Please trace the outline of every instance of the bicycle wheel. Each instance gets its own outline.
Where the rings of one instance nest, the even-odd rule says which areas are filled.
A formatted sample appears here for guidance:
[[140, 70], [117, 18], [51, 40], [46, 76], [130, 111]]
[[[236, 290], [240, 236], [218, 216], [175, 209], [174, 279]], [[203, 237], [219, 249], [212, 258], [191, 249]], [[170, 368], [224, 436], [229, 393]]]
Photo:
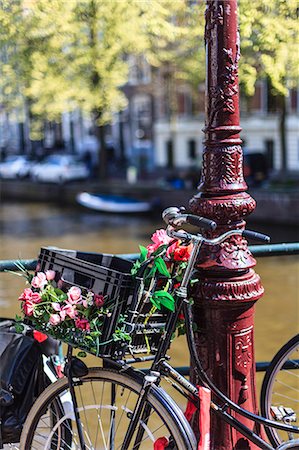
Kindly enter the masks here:
[[[299, 334], [288, 341], [276, 354], [270, 364], [266, 372], [263, 382], [261, 392], [261, 412], [263, 416], [292, 424], [298, 426], [299, 406]], [[266, 428], [266, 432], [272, 445], [276, 446], [294, 437], [289, 435], [285, 432], [272, 428]]]
[[[87, 375], [75, 382], [75, 390], [82, 427], [87, 450], [114, 450], [121, 449], [123, 439], [129, 424], [131, 415], [138, 400], [142, 385], [137, 375], [129, 376], [110, 369], [92, 368]], [[20, 450], [75, 450], [80, 449], [78, 433], [73, 414], [70, 394], [67, 379], [60, 379], [45, 390], [38, 399], [31, 410], [25, 423], [21, 437]], [[161, 388], [153, 386], [148, 395], [147, 404], [150, 408], [150, 414], [147, 420], [138, 422], [143, 431], [141, 440], [136, 443], [137, 429], [129, 449], [153, 450], [155, 440], [165, 437], [170, 441], [169, 449], [190, 450], [196, 449], [196, 440], [192, 431], [182, 412]], [[59, 404], [63, 404], [63, 414], [59, 413], [57, 420], [51, 419], [54, 410]], [[64, 438], [71, 436], [71, 440]]]

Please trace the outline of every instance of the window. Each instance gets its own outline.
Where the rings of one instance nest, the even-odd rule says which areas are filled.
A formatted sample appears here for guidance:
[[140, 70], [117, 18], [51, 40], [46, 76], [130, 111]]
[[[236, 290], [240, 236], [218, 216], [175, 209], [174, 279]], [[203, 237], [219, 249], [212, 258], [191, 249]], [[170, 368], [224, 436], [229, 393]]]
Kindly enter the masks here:
[[265, 143], [266, 155], [267, 165], [268, 169], [273, 169], [274, 165], [274, 142], [271, 138], [270, 140], [266, 140]]
[[196, 141], [194, 139], [190, 139], [188, 142], [188, 153], [189, 159], [193, 161], [196, 160]]
[[173, 168], [174, 164], [173, 146], [173, 142], [172, 140], [168, 140], [166, 143], [167, 161], [167, 166], [169, 169]]
[[137, 57], [133, 55], [132, 54], [129, 58], [129, 78], [128, 83], [132, 85], [147, 84], [149, 84], [151, 80], [151, 70], [150, 66], [145, 58], [142, 56]]
[[132, 127], [133, 133], [136, 139], [143, 140], [151, 139], [152, 129], [151, 131], [152, 121], [152, 109], [151, 96], [144, 94], [138, 94], [133, 97], [132, 102]]

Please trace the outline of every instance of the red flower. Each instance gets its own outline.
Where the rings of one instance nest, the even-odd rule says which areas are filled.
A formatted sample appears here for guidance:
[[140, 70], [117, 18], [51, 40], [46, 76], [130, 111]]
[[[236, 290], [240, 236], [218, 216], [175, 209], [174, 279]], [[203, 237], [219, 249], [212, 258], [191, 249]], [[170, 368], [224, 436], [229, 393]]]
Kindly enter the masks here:
[[22, 307], [25, 314], [25, 315], [30, 316], [34, 315], [33, 314], [34, 307], [34, 303], [30, 300], [25, 300], [27, 301], [23, 303]]
[[94, 302], [97, 307], [100, 308], [104, 305], [104, 300], [105, 302], [104, 296], [102, 295], [95, 294], [94, 297]]
[[187, 261], [189, 258], [190, 257], [193, 245], [191, 244], [187, 245], [189, 246], [180, 246], [175, 249], [173, 255], [174, 260], [177, 261]]
[[82, 318], [84, 319], [76, 319], [75, 323], [76, 327], [82, 330], [86, 331], [90, 330], [90, 325], [88, 321], [89, 320]]
[[32, 295], [32, 290], [29, 288], [25, 288], [20, 297], [19, 296], [19, 300], [23, 301], [30, 300]]
[[36, 304], [36, 303], [40, 303], [42, 300], [42, 299], [39, 293], [35, 292], [33, 292], [31, 296], [31, 299], [30, 299], [32, 302]]

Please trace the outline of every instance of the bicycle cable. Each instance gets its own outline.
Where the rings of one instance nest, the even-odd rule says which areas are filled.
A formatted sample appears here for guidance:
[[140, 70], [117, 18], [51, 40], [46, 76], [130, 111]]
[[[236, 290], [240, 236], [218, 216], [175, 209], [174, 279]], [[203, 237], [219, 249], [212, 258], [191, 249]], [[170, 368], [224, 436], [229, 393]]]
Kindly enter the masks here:
[[291, 432], [299, 433], [299, 427], [285, 424], [281, 424], [277, 422], [257, 415], [246, 410], [235, 403], [221, 391], [217, 387], [210, 379], [205, 372], [198, 356], [195, 342], [195, 338], [192, 324], [193, 320], [192, 305], [188, 302], [184, 302], [183, 308], [186, 324], [186, 334], [188, 346], [190, 351], [191, 359], [195, 366], [200, 382], [202, 382], [204, 386], [208, 388], [222, 401], [226, 404], [228, 404], [231, 409], [249, 419], [255, 422], [261, 423], [266, 426], [272, 427], [286, 431]]

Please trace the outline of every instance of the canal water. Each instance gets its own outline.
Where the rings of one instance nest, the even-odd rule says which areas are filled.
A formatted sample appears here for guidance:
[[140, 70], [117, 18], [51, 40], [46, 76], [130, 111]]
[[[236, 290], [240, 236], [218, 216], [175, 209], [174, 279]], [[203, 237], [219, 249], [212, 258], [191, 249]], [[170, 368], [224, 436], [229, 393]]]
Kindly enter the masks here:
[[[138, 244], [147, 245], [154, 230], [164, 226], [159, 217], [151, 218], [147, 216], [133, 217], [94, 213], [80, 209], [62, 208], [47, 204], [3, 203], [0, 212], [0, 239], [1, 259], [25, 259], [36, 258], [41, 246], [53, 246], [95, 252], [122, 253], [138, 253]], [[278, 257], [261, 258], [257, 261], [256, 272], [261, 276], [265, 291], [264, 297], [257, 302], [255, 316], [255, 353], [257, 361], [266, 361], [271, 359], [278, 348], [298, 331], [299, 291], [299, 255]], [[24, 286], [23, 278], [6, 273], [0, 275], [0, 317], [14, 317], [19, 311], [18, 297]], [[272, 242], [298, 241], [298, 231], [293, 228], [250, 224], [251, 228], [266, 232], [273, 237]], [[184, 339], [180, 338], [174, 343], [172, 351], [174, 366], [189, 365]], [[258, 375], [257, 379], [259, 388], [262, 375]]]

